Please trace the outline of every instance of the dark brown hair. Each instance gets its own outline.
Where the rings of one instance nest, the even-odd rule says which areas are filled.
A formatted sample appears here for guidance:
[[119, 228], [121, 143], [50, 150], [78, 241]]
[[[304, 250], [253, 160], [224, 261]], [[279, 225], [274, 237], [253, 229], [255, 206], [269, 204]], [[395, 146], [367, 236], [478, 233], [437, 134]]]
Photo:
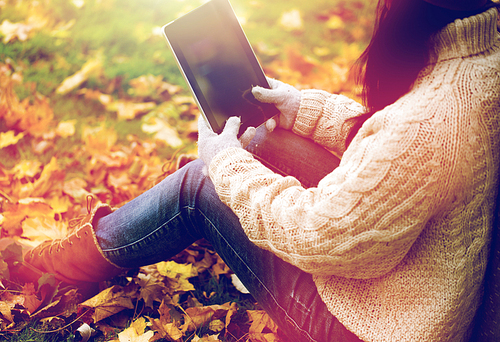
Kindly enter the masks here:
[[[455, 20], [483, 12], [486, 8], [482, 8], [473, 12], [452, 11], [432, 5], [422, 0], [392, 0], [390, 6], [386, 6], [386, 1], [379, 0], [375, 25], [374, 33], [368, 46], [357, 62], [355, 70], [358, 70], [358, 78], [363, 87], [363, 100], [367, 113], [355, 119], [356, 123], [346, 142], [347, 147], [363, 123], [374, 113], [393, 103], [410, 90], [418, 75], [429, 62], [429, 43], [431, 36]], [[496, 5], [492, 2], [488, 2], [487, 8]]]

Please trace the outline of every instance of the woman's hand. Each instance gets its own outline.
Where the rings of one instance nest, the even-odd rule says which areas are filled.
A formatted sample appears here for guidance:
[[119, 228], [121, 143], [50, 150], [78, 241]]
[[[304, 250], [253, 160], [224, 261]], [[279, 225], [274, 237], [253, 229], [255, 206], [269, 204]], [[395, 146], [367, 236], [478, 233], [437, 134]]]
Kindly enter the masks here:
[[292, 86], [271, 78], [267, 77], [267, 79], [272, 89], [268, 89], [258, 86], [252, 88], [252, 93], [257, 100], [264, 103], [271, 103], [276, 105], [281, 114], [277, 117], [270, 119], [266, 122], [266, 126], [269, 131], [272, 131], [277, 126], [281, 127], [288, 130], [292, 129], [299, 109], [301, 97], [301, 92]]
[[198, 122], [198, 152], [199, 156], [208, 168], [214, 156], [222, 150], [232, 147], [243, 148], [247, 146], [256, 134], [256, 129], [253, 127], [249, 127], [242, 135], [239, 140], [237, 137], [241, 123], [240, 117], [232, 117], [228, 119], [221, 134], [214, 133], [209, 127], [204, 118], [200, 115]]

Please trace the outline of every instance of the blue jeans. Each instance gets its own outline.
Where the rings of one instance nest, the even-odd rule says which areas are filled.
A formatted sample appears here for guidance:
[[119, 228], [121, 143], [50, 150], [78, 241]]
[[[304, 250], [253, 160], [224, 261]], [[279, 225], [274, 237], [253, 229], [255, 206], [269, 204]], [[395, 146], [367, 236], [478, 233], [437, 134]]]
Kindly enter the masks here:
[[[242, 282], [254, 297], [292, 341], [302, 342], [307, 341], [361, 341], [346, 329], [329, 311], [319, 296], [311, 275], [285, 262], [269, 252], [261, 249], [250, 242], [243, 230], [236, 215], [220, 201], [211, 180], [202, 174], [203, 161], [197, 160], [189, 163], [154, 187], [111, 214], [100, 219], [95, 227], [99, 243], [108, 259], [119, 266], [130, 268], [152, 264], [172, 257], [201, 238], [208, 240], [221, 257]], [[270, 134], [262, 127], [247, 149], [278, 173], [295, 175], [307, 188], [316, 185], [319, 180], [338, 166], [338, 159], [318, 145], [291, 132], [279, 129]]]

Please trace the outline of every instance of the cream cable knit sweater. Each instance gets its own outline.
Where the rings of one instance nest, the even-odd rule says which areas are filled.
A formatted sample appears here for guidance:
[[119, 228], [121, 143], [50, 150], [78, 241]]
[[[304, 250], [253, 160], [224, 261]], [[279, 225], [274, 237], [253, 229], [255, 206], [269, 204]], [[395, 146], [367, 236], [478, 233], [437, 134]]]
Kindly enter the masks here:
[[219, 153], [210, 164], [210, 176], [222, 201], [233, 209], [250, 239], [256, 244], [313, 275], [320, 295], [334, 316], [364, 341], [463, 341], [480, 300], [483, 275], [487, 261], [498, 176], [500, 146], [500, 38], [496, 27], [497, 9], [490, 9], [485, 13], [452, 23], [434, 37], [434, 63], [421, 73], [413, 89], [393, 104], [378, 112], [365, 123], [345, 153], [342, 147], [348, 130], [341, 130], [344, 120], [363, 113], [363, 107], [345, 97], [316, 90], [303, 91], [301, 105], [294, 129], [296, 133], [310, 138], [343, 156], [340, 166], [324, 178], [316, 188], [304, 189], [296, 179], [274, 174], [243, 149], [229, 148]]

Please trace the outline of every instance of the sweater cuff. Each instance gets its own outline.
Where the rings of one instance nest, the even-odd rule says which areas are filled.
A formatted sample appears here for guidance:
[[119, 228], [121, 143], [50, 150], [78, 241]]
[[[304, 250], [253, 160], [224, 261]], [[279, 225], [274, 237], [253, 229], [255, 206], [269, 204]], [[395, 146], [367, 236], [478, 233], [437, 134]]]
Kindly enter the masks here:
[[301, 101], [298, 113], [294, 124], [293, 131], [295, 133], [302, 136], [311, 136], [313, 133], [322, 114], [324, 104], [331, 95], [331, 94], [325, 91], [312, 89], [310, 90], [301, 90]]

